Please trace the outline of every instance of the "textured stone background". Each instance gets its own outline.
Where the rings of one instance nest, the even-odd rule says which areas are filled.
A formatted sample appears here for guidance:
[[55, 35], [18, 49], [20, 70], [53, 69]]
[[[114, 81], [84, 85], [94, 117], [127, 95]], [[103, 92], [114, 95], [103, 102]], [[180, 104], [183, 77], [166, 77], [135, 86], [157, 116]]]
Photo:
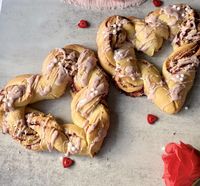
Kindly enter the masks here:
[[[56, 152], [52, 153], [37, 153], [26, 150], [17, 143], [12, 140], [10, 136], [0, 134], [0, 186], [30, 186], [34, 185], [61, 186], [129, 186], [159, 186], [163, 185], [162, 179], [163, 167], [161, 158], [162, 148], [168, 142], [181, 140], [191, 144], [200, 149], [200, 120], [199, 116], [200, 108], [200, 76], [198, 75], [194, 86], [185, 104], [189, 106], [189, 110], [185, 110], [174, 116], [170, 116], [161, 112], [148, 100], [144, 97], [134, 99], [119, 93], [115, 88], [111, 87], [110, 94], [108, 99], [111, 110], [111, 127], [108, 136], [100, 153], [93, 159], [85, 157], [74, 157], [77, 164], [68, 170], [62, 168], [59, 158], [62, 155]], [[137, 8], [132, 8], [124, 10], [87, 10], [63, 4], [60, 0], [36, 0], [32, 1], [24, 0], [19, 1], [9, 0], [4, 0], [1, 14], [0, 15], [0, 88], [12, 77], [19, 74], [28, 73], [36, 73], [40, 71], [42, 62], [49, 50], [56, 47], [60, 47], [70, 43], [79, 43], [90, 47], [96, 49], [95, 37], [98, 25], [105, 17], [115, 14], [126, 15], [131, 15], [142, 17], [154, 8], [150, 1]], [[52, 101], [46, 101], [34, 105], [34, 107], [57, 116], [61, 123], [70, 122], [70, 97], [68, 94], [58, 100]], [[170, 45], [166, 44], [159, 53], [153, 57], [148, 59], [158, 66], [162, 65], [164, 59], [168, 56], [171, 51]], [[159, 116], [160, 120], [153, 126], [146, 124], [146, 114], [153, 113]], [[90, 21], [91, 25], [90, 29], [79, 29], [75, 26], [80, 19], [86, 19]], [[200, 5], [199, 0], [187, 1], [176, 1], [177, 3], [188, 2], [194, 7], [200, 10]], [[175, 3], [171, 0], [164, 3], [166, 4]], [[143, 59], [147, 57], [140, 54]]]

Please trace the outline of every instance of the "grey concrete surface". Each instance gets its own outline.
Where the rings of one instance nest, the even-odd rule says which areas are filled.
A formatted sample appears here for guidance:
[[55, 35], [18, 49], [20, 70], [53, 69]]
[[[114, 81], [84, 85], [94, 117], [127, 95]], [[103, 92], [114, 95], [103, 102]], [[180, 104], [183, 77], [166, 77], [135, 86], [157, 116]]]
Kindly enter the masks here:
[[[101, 151], [96, 157], [92, 159], [85, 157], [74, 157], [76, 164], [70, 169], [63, 169], [59, 157], [62, 155], [56, 152], [52, 153], [39, 153], [26, 150], [8, 136], [0, 134], [0, 185], [3, 186], [75, 186], [160, 186], [164, 185], [161, 178], [163, 173], [163, 164], [161, 158], [162, 151], [161, 148], [167, 143], [173, 141], [177, 142], [181, 140], [186, 143], [189, 143], [200, 149], [200, 120], [199, 116], [200, 110], [200, 77], [198, 74], [195, 85], [189, 95], [186, 104], [190, 110], [182, 110], [179, 114], [171, 116], [163, 113], [148, 100], [144, 97], [140, 98], [131, 98], [119, 93], [112, 85], [108, 99], [111, 112], [111, 125], [108, 136]], [[22, 0], [18, 1], [14, 0], [3, 0], [2, 11], [0, 15], [0, 87], [3, 87], [10, 78], [16, 75], [26, 73], [36, 73], [40, 71], [43, 59], [52, 48], [65, 46], [65, 44], [78, 43], [96, 49], [95, 37], [98, 25], [105, 17], [115, 14], [126, 15], [131, 15], [142, 17], [154, 8], [150, 1], [139, 7], [122, 10], [87, 10], [63, 4], [60, 0]], [[60, 122], [70, 122], [70, 96], [68, 94], [58, 100], [52, 101], [45, 101], [34, 105], [34, 107], [58, 117]], [[148, 59], [156, 65], [161, 67], [164, 59], [169, 55], [171, 48], [167, 43], [160, 52], [154, 57]], [[161, 119], [153, 126], [148, 125], [146, 121], [146, 116], [149, 112], [155, 114]], [[76, 25], [80, 19], [87, 19], [91, 24], [90, 29], [78, 29]], [[171, 1], [165, 1], [165, 4], [176, 3], [182, 2], [187, 3], [200, 10], [200, 4], [199, 0], [187, 1]], [[139, 57], [147, 58], [144, 54]]]

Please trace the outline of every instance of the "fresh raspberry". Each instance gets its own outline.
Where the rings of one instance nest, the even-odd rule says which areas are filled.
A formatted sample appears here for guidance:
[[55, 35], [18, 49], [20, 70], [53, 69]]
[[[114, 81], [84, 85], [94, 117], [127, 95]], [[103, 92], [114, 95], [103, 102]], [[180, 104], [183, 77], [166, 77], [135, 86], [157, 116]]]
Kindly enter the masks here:
[[63, 162], [63, 166], [64, 168], [68, 168], [75, 162], [73, 160], [67, 157], [63, 157], [62, 164]]
[[162, 6], [163, 2], [160, 0], [154, 0], [152, 1], [154, 5], [154, 6], [158, 7]]
[[87, 20], [80, 20], [78, 24], [78, 27], [81, 28], [88, 28], [89, 26], [89, 24]]
[[154, 124], [158, 119], [158, 117], [152, 114], [148, 114], [147, 116], [147, 120], [149, 124]]

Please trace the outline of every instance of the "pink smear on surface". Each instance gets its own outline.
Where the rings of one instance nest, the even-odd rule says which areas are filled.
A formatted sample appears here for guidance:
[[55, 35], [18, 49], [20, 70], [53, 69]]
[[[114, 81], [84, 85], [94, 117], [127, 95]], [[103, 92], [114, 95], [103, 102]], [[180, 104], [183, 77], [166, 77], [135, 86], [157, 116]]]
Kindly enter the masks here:
[[147, 0], [63, 0], [67, 3], [77, 5], [86, 8], [91, 8], [89, 9], [98, 8], [106, 8], [111, 9], [120, 8], [124, 8], [134, 6], [138, 6], [145, 2]]

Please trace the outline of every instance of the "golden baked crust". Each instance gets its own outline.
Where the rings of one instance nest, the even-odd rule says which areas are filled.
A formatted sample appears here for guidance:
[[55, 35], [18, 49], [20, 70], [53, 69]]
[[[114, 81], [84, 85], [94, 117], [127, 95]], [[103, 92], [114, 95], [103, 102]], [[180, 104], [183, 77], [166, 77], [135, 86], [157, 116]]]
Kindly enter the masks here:
[[[108, 109], [106, 105], [105, 98], [108, 93], [108, 82], [105, 74], [97, 65], [97, 59], [94, 52], [91, 50], [79, 45], [69, 45], [62, 48], [58, 48], [51, 51], [44, 61], [41, 74], [34, 75], [30, 74], [22, 75], [10, 80], [4, 88], [0, 92], [0, 126], [4, 133], [8, 133], [15, 139], [28, 149], [39, 151], [48, 149], [50, 151], [53, 149], [68, 154], [79, 154], [92, 156], [98, 152], [107, 133], [109, 126], [109, 118]], [[49, 114], [48, 115], [28, 107], [26, 106], [32, 103], [48, 99], [56, 99], [63, 95], [70, 85], [72, 88], [72, 100], [71, 104], [73, 124], [65, 124], [61, 125], [57, 123], [54, 117]]]
[[[164, 112], [172, 114], [180, 111], [185, 101], [187, 95], [193, 84], [196, 70], [199, 65], [200, 51], [200, 26], [198, 16], [192, 8], [184, 4], [178, 5], [171, 5], [154, 11], [148, 14], [144, 19], [140, 19], [133, 17], [112, 16], [104, 20], [100, 25], [97, 34], [98, 55], [102, 66], [113, 78], [119, 88], [131, 96], [138, 96], [145, 95], [155, 103]], [[137, 59], [135, 53], [135, 49], [144, 53], [152, 57], [162, 46], [165, 39], [172, 39], [172, 45], [174, 50], [171, 55], [167, 58], [163, 65], [162, 76], [155, 66], [146, 61]]]

